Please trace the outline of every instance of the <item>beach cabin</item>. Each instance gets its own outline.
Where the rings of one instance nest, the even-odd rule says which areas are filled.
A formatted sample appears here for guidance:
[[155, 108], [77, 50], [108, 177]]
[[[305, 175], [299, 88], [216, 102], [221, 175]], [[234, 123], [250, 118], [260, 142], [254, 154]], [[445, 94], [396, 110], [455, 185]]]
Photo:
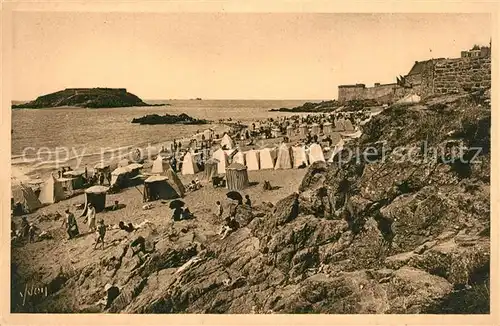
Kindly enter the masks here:
[[294, 129], [290, 124], [288, 127], [287, 125], [286, 131], [287, 137], [291, 138], [294, 134]]
[[231, 190], [243, 190], [249, 186], [249, 182], [247, 170], [247, 167], [241, 164], [237, 163], [233, 163], [226, 168], [227, 189]]
[[188, 151], [184, 156], [182, 165], [182, 169], [181, 171], [182, 175], [191, 175], [195, 174], [200, 171], [199, 170], [197, 165], [195, 161], [195, 155], [194, 155]]
[[144, 202], [147, 202], [162, 199], [168, 200], [171, 199], [180, 198], [181, 196], [168, 181], [168, 178], [165, 176], [151, 176], [144, 181], [144, 185], [143, 198]]
[[218, 174], [218, 161], [212, 158], [205, 162], [205, 167], [203, 176], [203, 180], [210, 182], [212, 181], [212, 178], [217, 176]]
[[260, 170], [260, 165], [259, 152], [253, 149], [248, 151], [245, 154], [245, 158], [246, 164], [248, 171]]
[[228, 150], [233, 149], [235, 146], [233, 139], [226, 133], [225, 133], [221, 140], [220, 146], [224, 149], [224, 148]]
[[278, 149], [277, 153], [277, 157], [274, 169], [290, 169], [292, 168], [292, 164], [291, 151], [289, 147], [284, 143], [283, 142]]
[[65, 199], [65, 192], [62, 183], [57, 180], [52, 174], [43, 184], [40, 190], [39, 199], [42, 204], [52, 204], [64, 199]]
[[293, 163], [293, 167], [295, 168], [304, 167], [308, 165], [308, 160], [305, 146], [294, 146], [293, 148], [292, 146]]
[[218, 174], [225, 174], [226, 172], [226, 168], [229, 164], [227, 152], [220, 148], [214, 152], [212, 158], [217, 161], [218, 165], [218, 169], [217, 170]]
[[245, 154], [243, 152], [239, 151], [232, 157], [232, 163], [238, 163], [243, 165], [247, 165], [245, 163]]
[[320, 128], [319, 124], [315, 123], [313, 124], [312, 125], [311, 130], [311, 134], [314, 135], [319, 135], [320, 133]]
[[211, 129], [207, 129], [203, 131], [203, 134], [205, 138], [205, 140], [208, 140], [213, 139], [214, 135], [214, 131]]
[[299, 131], [300, 137], [306, 137], [308, 133], [308, 126], [305, 124], [301, 124], [299, 127]]
[[85, 172], [83, 171], [66, 171], [63, 175], [64, 178], [67, 178], [72, 179], [72, 183], [71, 187], [75, 190], [79, 189], [83, 189], [84, 186], [86, 181], [84, 176]]
[[311, 165], [312, 163], [320, 161], [325, 162], [324, 154], [323, 151], [322, 147], [318, 144], [312, 144], [309, 148], [309, 161]]
[[274, 149], [266, 148], [263, 149], [259, 151], [260, 164], [260, 168], [261, 170], [268, 169], [274, 169], [275, 163], [274, 157], [273, 153]]
[[323, 134], [327, 135], [331, 134], [333, 130], [332, 123], [328, 122], [326, 122], [323, 126]]
[[87, 212], [89, 202], [95, 209], [96, 213], [100, 212], [104, 210], [106, 206], [106, 193], [110, 188], [98, 185], [97, 185], [86, 189], [85, 192], [85, 205], [83, 211], [79, 216], [84, 216]]
[[111, 172], [111, 179], [110, 186], [112, 187], [116, 187], [120, 189], [126, 188], [128, 186], [129, 178], [129, 170], [125, 167], [119, 167]]

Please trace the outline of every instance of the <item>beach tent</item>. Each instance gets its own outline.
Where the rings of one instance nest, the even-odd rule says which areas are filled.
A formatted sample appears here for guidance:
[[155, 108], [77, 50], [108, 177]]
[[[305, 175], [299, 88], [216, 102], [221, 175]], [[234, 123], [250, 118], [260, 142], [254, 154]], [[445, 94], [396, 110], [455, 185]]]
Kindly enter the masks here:
[[245, 154], [243, 152], [239, 151], [233, 156], [232, 161], [232, 163], [238, 163], [244, 165], [245, 165]]
[[117, 186], [120, 188], [124, 188], [128, 186], [129, 176], [129, 170], [125, 167], [119, 167], [111, 172], [111, 180], [110, 185], [113, 186]]
[[260, 163], [260, 168], [261, 170], [266, 169], [273, 169], [275, 164], [274, 163], [273, 153], [272, 155], [273, 150], [269, 148], [265, 148], [259, 151]]
[[294, 132], [294, 130], [292, 126], [290, 124], [286, 129], [287, 137], [291, 138], [293, 136]]
[[403, 103], [419, 103], [421, 99], [421, 97], [415, 94], [410, 94], [406, 96], [397, 101], [396, 103], [402, 104]]
[[24, 185], [24, 184], [20, 183], [12, 187], [12, 193], [11, 197], [14, 201], [14, 203], [20, 203], [23, 209], [23, 212], [27, 213], [31, 213], [33, 212], [42, 206], [42, 204], [33, 191], [30, 187]]
[[165, 176], [151, 176], [144, 181], [144, 186], [143, 199], [145, 202], [157, 200], [162, 199], [173, 199], [181, 197], [181, 196], [168, 181], [168, 178]]
[[183, 160], [182, 169], [181, 171], [182, 175], [191, 175], [196, 174], [199, 170], [197, 165], [195, 161], [195, 155], [189, 152], [187, 152], [184, 157]]
[[203, 179], [206, 181], [212, 181], [212, 178], [218, 175], [218, 161], [212, 158], [212, 159], [207, 160], [205, 163], [204, 174]]
[[212, 158], [216, 160], [218, 163], [218, 174], [223, 174], [226, 172], [226, 168], [228, 165], [228, 156], [226, 152], [220, 148], [214, 152]]
[[241, 164], [237, 163], [233, 163], [226, 168], [227, 189], [231, 190], [243, 190], [249, 186], [249, 182], [248, 178], [247, 167]]
[[293, 148], [292, 146], [293, 162], [293, 167], [296, 168], [303, 165], [303, 164], [308, 165], [308, 160], [306, 150], [304, 146], [294, 146]]
[[301, 137], [305, 137], [308, 133], [308, 128], [306, 124], [301, 124], [299, 127], [299, 132]]
[[59, 182], [52, 174], [43, 184], [40, 190], [39, 199], [42, 204], [52, 204], [64, 199], [65, 197], [65, 193], [61, 182]]
[[259, 157], [259, 152], [253, 149], [248, 151], [245, 154], [245, 158], [246, 164], [248, 171], [260, 170]]
[[72, 189], [81, 189], [84, 187], [85, 181], [84, 176], [85, 172], [83, 171], [68, 171], [63, 174], [63, 177], [72, 179]]
[[170, 163], [164, 159], [161, 155], [158, 155], [154, 162], [153, 163], [151, 172], [152, 174], [165, 175], [167, 170], [170, 166]]
[[311, 129], [311, 133], [314, 135], [319, 135], [320, 133], [320, 128], [319, 124], [315, 123], [313, 123]]
[[344, 127], [345, 131], [354, 131], [354, 128], [350, 120], [348, 119], [346, 119], [344, 123]]
[[203, 135], [205, 136], [205, 140], [207, 140], [212, 139], [214, 135], [214, 131], [211, 129], [207, 129], [203, 131]]
[[335, 155], [343, 150], [344, 145], [344, 141], [341, 137], [340, 140], [336, 143], [331, 155], [331, 156], [328, 161], [329, 162], [333, 162], [334, 160]]
[[170, 166], [169, 167], [166, 172], [166, 174], [171, 185], [181, 197], [183, 197], [186, 191], [184, 186], [177, 174]]
[[220, 146], [222, 147], [226, 146], [227, 149], [233, 149], [235, 145], [234, 142], [230, 136], [226, 133], [223, 137], [221, 141]]
[[274, 168], [277, 169], [290, 169], [292, 168], [292, 164], [291, 151], [289, 147], [284, 143], [283, 142], [278, 149], [277, 154], [277, 158], [276, 163]]
[[326, 122], [323, 126], [323, 133], [326, 135], [331, 134], [333, 129], [332, 127], [332, 123], [328, 122]]
[[56, 180], [61, 186], [62, 190], [64, 194], [64, 198], [67, 198], [73, 195], [74, 194], [74, 190], [73, 186], [74, 182], [75, 179], [70, 177], [70, 178], [63, 177], [61, 178], [57, 178]]
[[89, 202], [95, 209], [96, 213], [100, 212], [104, 210], [106, 206], [106, 193], [110, 188], [98, 185], [97, 185], [86, 189], [85, 192], [85, 205], [83, 210], [79, 216], [83, 216], [87, 214], [88, 206]]
[[325, 160], [322, 148], [321, 147], [319, 144], [312, 144], [309, 148], [309, 160], [310, 164], [314, 164], [312, 163], [319, 161], [325, 162]]

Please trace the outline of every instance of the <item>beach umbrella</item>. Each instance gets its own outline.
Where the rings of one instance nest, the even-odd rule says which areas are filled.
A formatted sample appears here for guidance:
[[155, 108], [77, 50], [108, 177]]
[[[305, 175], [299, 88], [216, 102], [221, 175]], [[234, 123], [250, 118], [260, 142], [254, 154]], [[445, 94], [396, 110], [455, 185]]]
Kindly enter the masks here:
[[241, 203], [243, 200], [243, 198], [239, 192], [235, 191], [231, 191], [226, 194], [227, 198], [234, 200], [235, 200]]
[[184, 206], [186, 204], [182, 201], [177, 199], [172, 201], [171, 201], [169, 205], [169, 206], [171, 209], [180, 208]]

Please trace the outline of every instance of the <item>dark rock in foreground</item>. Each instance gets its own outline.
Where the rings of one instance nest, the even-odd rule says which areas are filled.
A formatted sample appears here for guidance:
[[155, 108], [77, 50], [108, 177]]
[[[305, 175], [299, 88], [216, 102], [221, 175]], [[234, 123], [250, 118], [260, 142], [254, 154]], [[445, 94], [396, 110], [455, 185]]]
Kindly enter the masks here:
[[202, 119], [198, 119], [191, 117], [183, 113], [179, 115], [174, 115], [166, 114], [162, 116], [157, 114], [148, 115], [138, 118], [134, 118], [131, 123], [138, 123], [142, 125], [168, 124], [186, 124], [193, 125], [204, 124], [208, 124], [209, 121]]
[[38, 97], [36, 100], [26, 103], [11, 106], [13, 109], [20, 108], [48, 108], [69, 106], [70, 107], [95, 108], [131, 107], [136, 106], [157, 106], [145, 103], [140, 98], [123, 88], [69, 88], [64, 90]]

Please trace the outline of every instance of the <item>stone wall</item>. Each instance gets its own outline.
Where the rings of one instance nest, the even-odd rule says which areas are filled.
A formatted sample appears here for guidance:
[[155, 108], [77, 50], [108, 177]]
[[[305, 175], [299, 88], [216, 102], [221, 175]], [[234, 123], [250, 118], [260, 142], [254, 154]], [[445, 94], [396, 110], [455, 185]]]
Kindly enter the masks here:
[[359, 84], [355, 85], [340, 85], [338, 88], [338, 101], [341, 102], [345, 102], [353, 100], [359, 100], [363, 99], [364, 94], [365, 86], [364, 84]]
[[491, 58], [487, 58], [469, 58], [447, 59], [436, 62], [434, 69], [434, 83], [432, 93], [437, 94], [459, 93], [491, 88]]
[[338, 98], [339, 102], [346, 102], [352, 100], [375, 100], [381, 104], [390, 103], [394, 101], [397, 98], [401, 97], [401, 88], [395, 83], [390, 84], [379, 84], [375, 86], [371, 87], [366, 87], [362, 84], [354, 85], [343, 85], [339, 86], [339, 91]]

